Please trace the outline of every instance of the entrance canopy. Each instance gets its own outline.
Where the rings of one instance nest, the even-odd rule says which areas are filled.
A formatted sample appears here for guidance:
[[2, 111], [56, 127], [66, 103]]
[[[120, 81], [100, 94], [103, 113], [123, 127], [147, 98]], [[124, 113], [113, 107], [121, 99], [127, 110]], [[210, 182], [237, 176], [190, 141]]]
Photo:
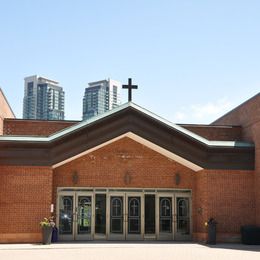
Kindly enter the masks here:
[[253, 143], [232, 141], [210, 141], [178, 125], [172, 123], [150, 112], [131, 102], [130, 102], [108, 112], [87, 121], [83, 121], [47, 137], [23, 136], [0, 136], [0, 164], [7, 165], [23, 165], [48, 166], [57, 167], [74, 159], [79, 157], [126, 136], [196, 171], [200, 170], [204, 168], [211, 169], [233, 169], [250, 170], [254, 169], [254, 147]]

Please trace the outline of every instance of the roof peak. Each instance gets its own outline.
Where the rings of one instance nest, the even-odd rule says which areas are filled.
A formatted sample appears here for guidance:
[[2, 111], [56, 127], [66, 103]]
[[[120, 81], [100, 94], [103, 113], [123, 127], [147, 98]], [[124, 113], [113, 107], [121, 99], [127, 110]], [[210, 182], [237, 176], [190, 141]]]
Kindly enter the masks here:
[[117, 113], [126, 109], [131, 108], [140, 112], [149, 117], [184, 135], [198, 142], [207, 146], [224, 147], [250, 147], [255, 146], [251, 143], [246, 142], [228, 141], [211, 141], [203, 137], [165, 119], [136, 104], [132, 102], [127, 102], [113, 109], [102, 114], [86, 120], [80, 122], [67, 128], [57, 132], [47, 137], [34, 137], [26, 136], [28, 137], [14, 136], [6, 136], [0, 137], [0, 140], [7, 141], [33, 141], [46, 142], [56, 140], [60, 138], [68, 135], [83, 128], [91, 125], [97, 122], [113, 115]]

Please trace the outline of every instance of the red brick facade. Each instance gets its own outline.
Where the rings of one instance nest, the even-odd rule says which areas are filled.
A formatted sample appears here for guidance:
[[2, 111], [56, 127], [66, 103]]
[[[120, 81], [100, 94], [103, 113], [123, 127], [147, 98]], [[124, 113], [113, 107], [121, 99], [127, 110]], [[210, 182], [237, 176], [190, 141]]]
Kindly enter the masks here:
[[[218, 238], [222, 241], [233, 241], [239, 239], [240, 225], [255, 223], [255, 206], [253, 185], [254, 181], [254, 173], [250, 171], [210, 171], [204, 170], [197, 173], [128, 138], [125, 138], [68, 163], [53, 170], [47, 167], [7, 167], [1, 166], [0, 209], [2, 221], [0, 227], [1, 235], [0, 242], [27, 242], [40, 241], [41, 237], [40, 230], [38, 223], [44, 217], [49, 215], [51, 202], [56, 204], [57, 187], [102, 187], [167, 188], [192, 189], [192, 206], [193, 236], [194, 240], [205, 240], [206, 234], [205, 221], [212, 217], [218, 219]], [[78, 184], [73, 184], [72, 175], [76, 170], [78, 174]], [[174, 177], [177, 172], [181, 178], [180, 184], [176, 185]], [[130, 182], [126, 184], [125, 179], [125, 173], [130, 174]], [[14, 217], [15, 211], [15, 222], [11, 221]]]
[[[199, 172], [195, 172], [180, 164], [175, 162], [128, 138], [123, 139], [73, 161], [54, 170], [53, 188], [53, 193], [54, 201], [56, 201], [56, 192], [58, 187], [117, 187], [124, 188], [128, 187], [139, 188], [167, 188], [188, 189], [192, 189], [193, 213], [192, 211], [193, 231], [193, 237], [197, 240], [205, 240], [206, 236], [206, 229], [204, 224], [211, 216], [218, 220], [218, 238], [222, 241], [231, 241], [238, 240], [241, 225], [250, 224], [255, 223], [255, 211], [254, 190], [252, 189], [254, 182], [254, 172], [250, 171], [240, 171], [204, 170]], [[78, 173], [78, 181], [77, 185], [73, 185], [72, 176], [75, 171]], [[176, 172], [180, 174], [181, 180], [180, 184], [176, 186], [175, 179]], [[130, 183], [125, 183], [125, 174], [130, 174]], [[250, 217], [248, 212], [251, 212]]]
[[222, 117], [214, 122], [213, 124], [231, 125], [233, 124], [242, 125], [242, 138], [245, 140], [249, 140], [255, 143], [255, 178], [254, 185], [256, 200], [256, 217], [257, 215], [256, 222], [259, 226], [260, 224], [260, 166], [260, 94], [257, 95], [250, 99]]
[[[0, 165], [0, 242], [39, 242], [41, 238], [39, 223], [42, 218], [50, 215], [51, 203], [57, 211], [57, 189], [62, 187], [121, 188], [152, 188], [183, 189], [191, 191], [192, 211], [191, 215], [192, 225], [192, 238], [196, 241], [206, 241], [207, 231], [204, 224], [211, 216], [217, 220], [217, 240], [222, 241], [238, 241], [240, 237], [240, 226], [248, 224], [260, 224], [259, 216], [260, 212], [260, 162], [259, 157], [260, 141], [260, 113], [253, 112], [260, 110], [260, 97], [256, 96], [251, 100], [218, 120], [212, 125], [207, 126], [195, 125], [182, 125], [187, 129], [210, 140], [240, 140], [253, 141], [255, 145], [256, 163], [256, 170], [236, 170], [206, 169], [195, 171], [156, 151], [129, 138], [125, 137], [56, 167], [48, 166], [12, 166]], [[75, 121], [49, 121], [15, 120], [6, 119], [4, 127], [4, 135], [36, 135], [47, 136], [55, 132], [75, 124]], [[73, 175], [76, 171], [78, 180], [73, 180]], [[180, 175], [180, 182], [176, 182], [176, 174]]]
[[39, 224], [43, 217], [50, 215], [50, 207], [52, 199], [52, 170], [48, 167], [32, 167], [0, 166], [0, 217], [1, 221], [0, 228], [0, 242], [37, 242], [41, 241], [41, 232]]
[[204, 237], [201, 233], [205, 232], [205, 228], [204, 224], [206, 220], [213, 216], [218, 222], [217, 228], [219, 241], [238, 241], [240, 236], [240, 226], [248, 224], [255, 224], [255, 196], [253, 188], [254, 184], [254, 172], [252, 171], [202, 170], [196, 174], [196, 181], [195, 198], [194, 206], [199, 213], [194, 211], [195, 216], [197, 216], [195, 225], [194, 227], [195, 235], [199, 240]]
[[3, 134], [6, 135], [15, 135], [36, 136], [48, 136], [56, 132], [71, 126], [79, 122], [80, 121], [57, 121], [37, 120], [33, 120], [13, 119], [4, 119], [4, 123]]

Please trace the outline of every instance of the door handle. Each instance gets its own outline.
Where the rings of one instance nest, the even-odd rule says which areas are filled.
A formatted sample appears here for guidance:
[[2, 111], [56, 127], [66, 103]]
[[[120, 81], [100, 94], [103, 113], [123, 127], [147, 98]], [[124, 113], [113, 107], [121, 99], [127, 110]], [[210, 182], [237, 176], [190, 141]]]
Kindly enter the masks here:
[[76, 206], [75, 211], [73, 214], [73, 221], [76, 222], [78, 221], [78, 210]]

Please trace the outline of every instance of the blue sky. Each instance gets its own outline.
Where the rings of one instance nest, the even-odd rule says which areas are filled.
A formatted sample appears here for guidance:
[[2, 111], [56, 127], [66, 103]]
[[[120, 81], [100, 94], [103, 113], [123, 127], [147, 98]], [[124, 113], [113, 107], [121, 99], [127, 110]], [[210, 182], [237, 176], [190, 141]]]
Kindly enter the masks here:
[[[82, 98], [88, 82], [107, 78], [111, 78], [126, 83], [128, 77], [132, 77], [134, 83], [139, 85], [139, 89], [133, 93], [133, 102], [173, 122], [200, 123], [208, 123], [260, 91], [260, 1], [220, 0], [216, 1], [204, 0], [112, 0], [108, 1], [68, 0], [0, 0], [0, 84], [17, 117], [22, 117], [23, 77], [36, 74], [58, 80], [65, 90], [65, 119], [82, 119]], [[122, 102], [126, 102], [126, 91], [122, 91]]]

